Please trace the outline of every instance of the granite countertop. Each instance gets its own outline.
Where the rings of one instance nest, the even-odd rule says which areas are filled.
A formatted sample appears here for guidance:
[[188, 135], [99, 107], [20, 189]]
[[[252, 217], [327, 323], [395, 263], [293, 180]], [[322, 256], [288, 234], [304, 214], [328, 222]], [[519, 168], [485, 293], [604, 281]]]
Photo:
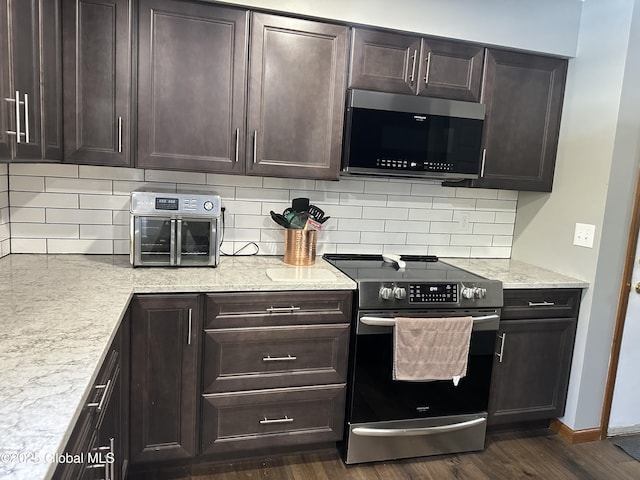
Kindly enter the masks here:
[[[158, 293], [337, 289], [350, 290], [357, 288], [355, 282], [321, 259], [312, 267], [292, 267], [284, 264], [280, 257], [223, 257], [218, 268], [130, 268], [127, 256], [73, 255], [11, 255], [0, 259], [0, 432], [0, 477], [4, 480], [37, 480], [50, 478], [55, 468], [51, 457], [64, 448], [81, 408], [132, 295], [136, 293]], [[442, 259], [449, 263], [486, 277], [501, 280], [505, 288], [586, 288], [586, 282], [513, 260], [477, 259]]]
[[[80, 410], [133, 293], [347, 289], [356, 289], [356, 283], [322, 260], [310, 267], [292, 267], [284, 264], [280, 257], [223, 257], [218, 268], [130, 268], [127, 256], [39, 255], [11, 255], [0, 259], [0, 432], [0, 477], [4, 480], [37, 480], [51, 477], [55, 467], [50, 457], [63, 450]], [[279, 281], [270, 280], [269, 272], [278, 274]]]
[[484, 277], [502, 281], [503, 289], [552, 288], [588, 288], [589, 282], [567, 276], [556, 272], [519, 261], [510, 259], [480, 259], [442, 258], [445, 262]]

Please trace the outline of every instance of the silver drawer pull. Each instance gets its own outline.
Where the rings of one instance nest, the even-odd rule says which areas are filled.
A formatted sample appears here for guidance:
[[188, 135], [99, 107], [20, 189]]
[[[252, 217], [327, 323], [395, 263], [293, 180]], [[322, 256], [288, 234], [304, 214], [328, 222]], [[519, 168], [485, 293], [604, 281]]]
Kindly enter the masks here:
[[261, 359], [265, 362], [271, 362], [288, 361], [292, 361], [297, 359], [297, 357], [296, 356], [288, 355], [285, 357], [272, 357], [269, 355], [266, 356]]
[[555, 303], [553, 302], [549, 302], [545, 301], [541, 302], [533, 302], [529, 301], [528, 304], [529, 307], [549, 306], [555, 306]]
[[104, 403], [108, 395], [108, 391], [111, 384], [111, 379], [109, 379], [106, 384], [102, 385], [96, 385], [95, 388], [98, 389], [103, 389], [103, 393], [101, 398], [99, 402], [88, 403], [86, 407], [96, 407], [96, 411], [100, 412], [102, 409], [104, 405]]
[[284, 418], [276, 419], [267, 419], [266, 417], [262, 418], [264, 419], [259, 421], [260, 424], [273, 424], [290, 423], [294, 421], [294, 419], [289, 417], [285, 415]]
[[297, 311], [299, 311], [302, 307], [294, 306], [293, 305], [289, 307], [268, 307], [265, 312], [272, 313], [287, 313]]
[[500, 352], [495, 352], [495, 354], [499, 359], [499, 363], [503, 363], [503, 358], [505, 342], [506, 338], [506, 333], [501, 334], [503, 335], [498, 335], [498, 336], [501, 340]]

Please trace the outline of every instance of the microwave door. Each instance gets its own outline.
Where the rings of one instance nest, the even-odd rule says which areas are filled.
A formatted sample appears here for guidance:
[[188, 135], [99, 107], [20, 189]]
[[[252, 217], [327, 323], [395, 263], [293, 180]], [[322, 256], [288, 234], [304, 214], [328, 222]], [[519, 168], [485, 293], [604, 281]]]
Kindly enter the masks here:
[[214, 265], [215, 256], [211, 252], [215, 252], [216, 232], [214, 219], [206, 218], [183, 218], [177, 221], [177, 233], [176, 264], [183, 266], [201, 266]]

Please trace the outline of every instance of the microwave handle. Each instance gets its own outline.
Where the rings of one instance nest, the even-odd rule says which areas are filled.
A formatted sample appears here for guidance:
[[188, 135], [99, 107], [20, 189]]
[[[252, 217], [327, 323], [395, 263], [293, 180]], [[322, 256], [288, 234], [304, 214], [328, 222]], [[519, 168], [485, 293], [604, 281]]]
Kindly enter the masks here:
[[171, 218], [170, 223], [170, 265], [176, 265], [176, 259], [177, 255], [176, 248], [176, 220]]

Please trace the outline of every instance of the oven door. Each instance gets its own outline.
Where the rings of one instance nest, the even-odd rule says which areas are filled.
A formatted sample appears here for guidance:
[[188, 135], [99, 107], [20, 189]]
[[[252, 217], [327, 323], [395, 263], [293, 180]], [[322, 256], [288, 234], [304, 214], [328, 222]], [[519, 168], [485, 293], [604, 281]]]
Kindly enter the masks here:
[[[471, 414], [487, 411], [491, 374], [496, 336], [499, 323], [499, 310], [472, 312], [437, 312], [433, 311], [413, 312], [359, 312], [355, 338], [352, 353], [352, 377], [347, 421], [354, 424]], [[457, 386], [451, 381], [435, 381], [419, 382], [397, 381], [392, 379], [393, 357], [393, 332], [394, 316], [432, 317], [437, 316], [471, 315], [475, 318], [471, 339], [467, 375], [460, 380]]]

